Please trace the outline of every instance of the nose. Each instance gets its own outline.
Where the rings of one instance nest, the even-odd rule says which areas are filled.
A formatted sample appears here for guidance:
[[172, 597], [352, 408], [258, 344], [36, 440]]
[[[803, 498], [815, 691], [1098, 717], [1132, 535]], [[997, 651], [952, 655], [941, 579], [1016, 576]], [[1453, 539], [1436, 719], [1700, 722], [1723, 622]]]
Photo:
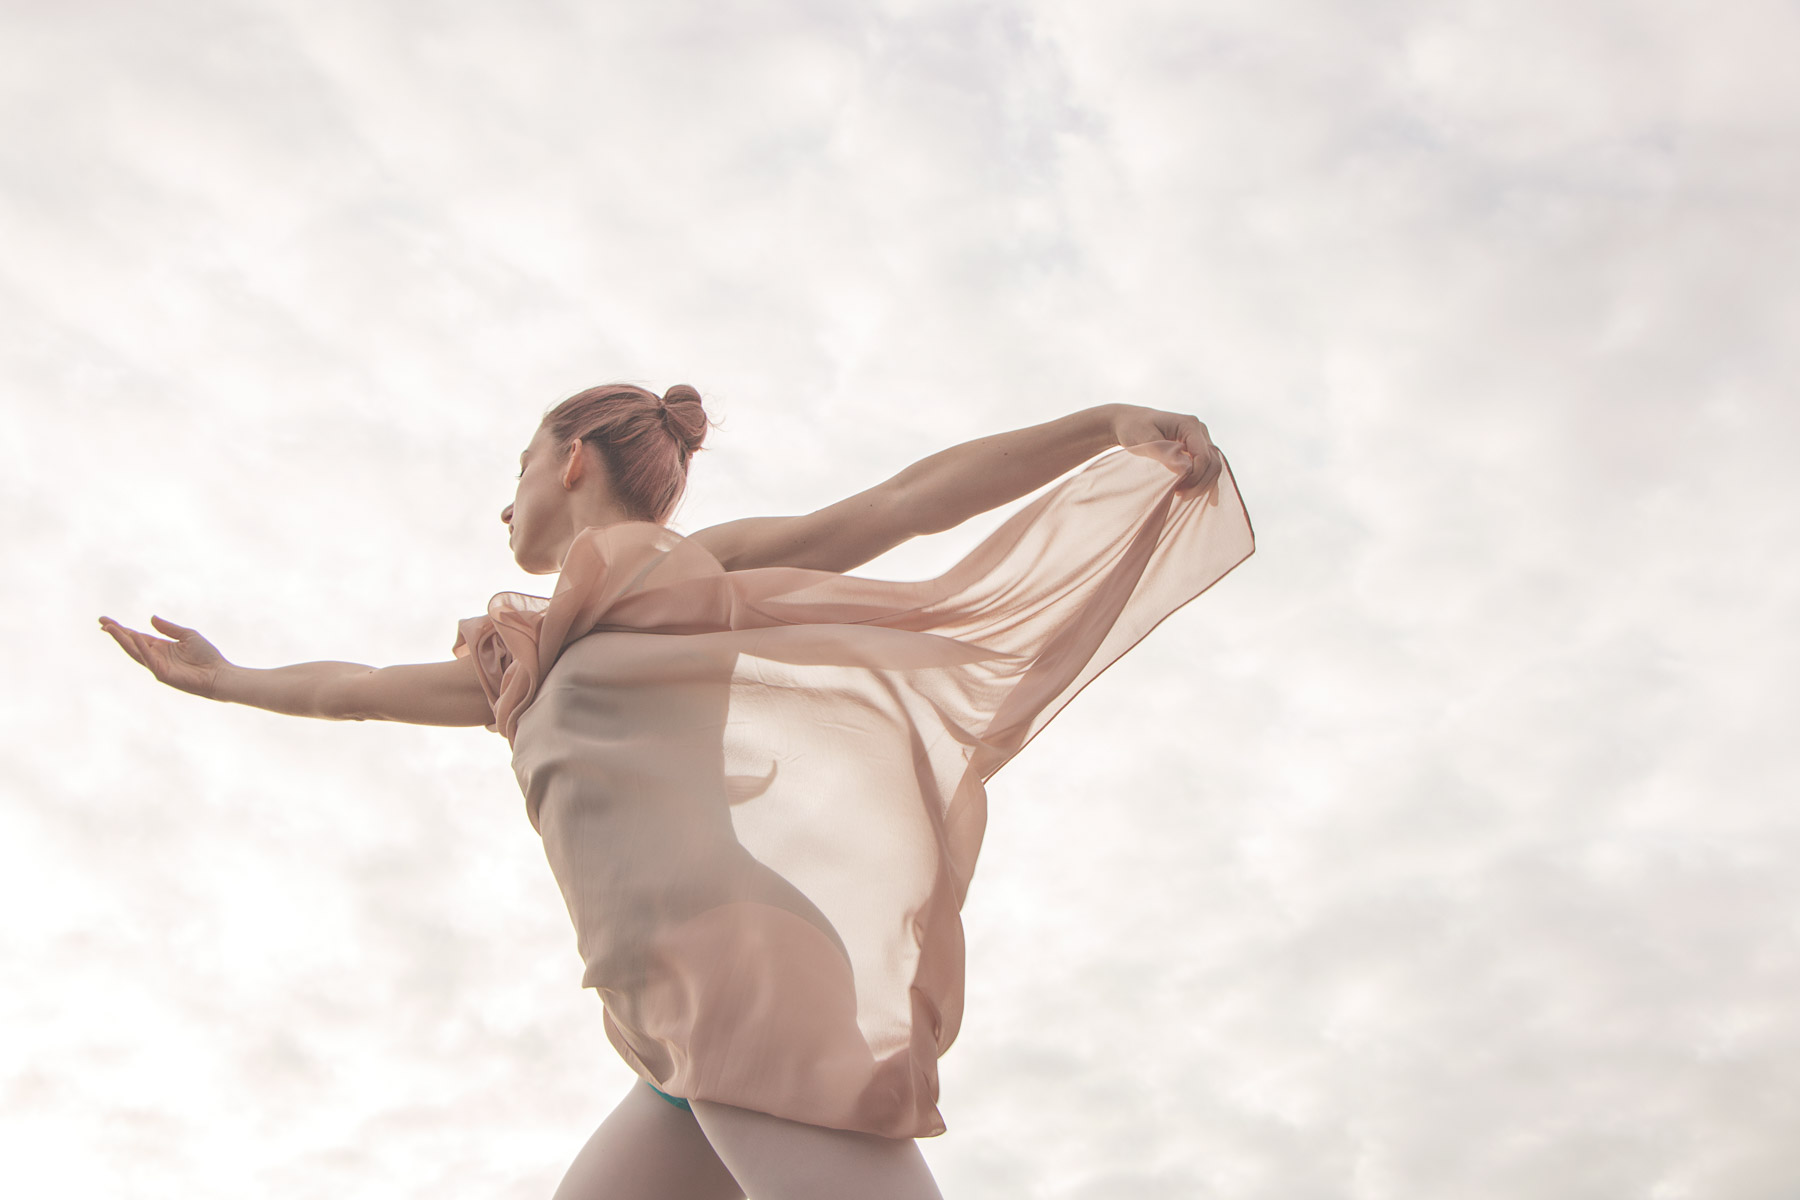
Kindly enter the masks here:
[[512, 519], [514, 509], [514, 505], [508, 504], [502, 511], [500, 515], [502, 522], [510, 526]]

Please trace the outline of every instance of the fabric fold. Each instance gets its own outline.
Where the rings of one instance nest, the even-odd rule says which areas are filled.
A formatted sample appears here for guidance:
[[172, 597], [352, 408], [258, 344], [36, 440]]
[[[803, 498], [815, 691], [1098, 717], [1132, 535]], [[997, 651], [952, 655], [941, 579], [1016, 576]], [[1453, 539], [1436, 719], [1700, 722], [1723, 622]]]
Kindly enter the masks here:
[[941, 1134], [936, 1063], [960, 1029], [963, 981], [962, 908], [986, 826], [985, 783], [1098, 674], [1254, 551], [1253, 532], [1227, 463], [1207, 489], [1177, 492], [1172, 475], [1188, 467], [1177, 445], [1164, 441], [1105, 454], [1023, 507], [943, 575], [924, 581], [888, 581], [785, 566], [729, 572], [698, 544], [662, 526], [639, 521], [583, 531], [571, 545], [551, 597], [504, 592], [459, 626], [453, 652], [473, 657], [537, 829], [574, 921], [587, 985], [602, 996], [609, 1040], [638, 1074], [674, 1096], [716, 1100], [807, 1122], [898, 1137]]

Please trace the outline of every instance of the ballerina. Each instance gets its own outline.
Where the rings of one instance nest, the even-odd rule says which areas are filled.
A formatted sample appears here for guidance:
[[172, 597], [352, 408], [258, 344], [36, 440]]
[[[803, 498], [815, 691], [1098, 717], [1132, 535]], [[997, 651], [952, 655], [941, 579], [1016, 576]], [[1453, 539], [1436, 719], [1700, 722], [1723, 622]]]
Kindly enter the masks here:
[[[515, 499], [501, 511], [515, 559], [526, 572], [559, 576], [549, 598], [503, 591], [459, 626], [447, 661], [380, 667], [332, 661], [253, 670], [230, 662], [198, 631], [152, 616], [157, 637], [100, 617], [101, 627], [161, 682], [199, 696], [305, 717], [489, 728], [507, 737], [521, 790], [574, 924], [585, 986], [599, 993], [607, 1038], [640, 1079], [577, 1154], [555, 1198], [920, 1198], [940, 1195], [914, 1139], [942, 1134], [936, 1063], [960, 1029], [964, 970], [960, 914], [986, 824], [986, 784], [1091, 679], [1254, 551], [1253, 533], [1227, 465], [1198, 417], [1114, 403], [934, 453], [873, 488], [805, 516], [738, 519], [684, 536], [667, 528], [709, 424], [697, 391], [612, 384], [577, 393], [548, 411], [523, 452]], [[1088, 463], [1016, 513], [941, 577], [898, 583], [845, 574], [912, 537], [943, 531], [1034, 490]]]

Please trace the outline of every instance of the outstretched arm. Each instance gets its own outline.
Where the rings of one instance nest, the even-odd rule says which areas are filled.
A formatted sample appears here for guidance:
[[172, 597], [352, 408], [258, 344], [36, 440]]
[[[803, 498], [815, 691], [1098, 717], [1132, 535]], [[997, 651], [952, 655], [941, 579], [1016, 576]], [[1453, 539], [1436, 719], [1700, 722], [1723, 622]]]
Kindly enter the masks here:
[[335, 720], [383, 720], [438, 726], [487, 726], [493, 719], [472, 658], [380, 668], [327, 660], [269, 669], [243, 668], [229, 662], [197, 631], [152, 616], [153, 627], [171, 636], [166, 639], [135, 631], [102, 616], [99, 623], [123, 649], [165, 684], [202, 697], [250, 705], [283, 714]]
[[711, 527], [689, 535], [729, 570], [771, 566], [794, 566], [846, 572], [913, 537], [952, 529], [972, 517], [1025, 495], [1111, 447], [1165, 441], [1177, 448], [1164, 458], [1174, 470], [1184, 471], [1183, 487], [1205, 486], [1218, 476], [1219, 464], [1204, 425], [1197, 417], [1124, 404], [1109, 404], [1083, 410], [1052, 421], [963, 443], [918, 461], [875, 487], [804, 516], [747, 518]]

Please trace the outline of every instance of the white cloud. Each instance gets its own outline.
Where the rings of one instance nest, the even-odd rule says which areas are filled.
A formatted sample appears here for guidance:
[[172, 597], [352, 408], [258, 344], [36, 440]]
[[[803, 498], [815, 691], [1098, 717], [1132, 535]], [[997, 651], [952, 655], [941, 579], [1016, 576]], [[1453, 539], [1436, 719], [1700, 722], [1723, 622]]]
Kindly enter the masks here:
[[[922, 1144], [947, 1196], [1753, 1196], [1779, 1191], [1796, 1106], [1794, 823], [1784, 816], [1796, 715], [1794, 409], [1796, 118], [1791, 5], [1159, 4], [357, 6], [194, 2], [6, 10], [0, 148], [7, 624], [14, 637], [0, 834], [0, 948], [13, 984], [0, 999], [0, 1154], [44, 1195], [385, 1195], [455, 1178], [455, 1191], [542, 1196], [631, 1077], [608, 1044], [498, 740], [487, 733], [288, 721], [157, 690], [88, 622], [162, 615], [199, 627], [240, 662], [429, 660], [498, 589], [548, 590], [510, 565], [498, 519], [517, 452], [547, 404], [604, 378], [698, 385], [719, 416], [676, 527], [824, 505], [953, 442], [1116, 399], [1199, 413], [1231, 460], [1260, 537], [1258, 555], [1095, 683], [993, 787], [991, 827], [969, 903], [969, 1015], [942, 1069], [949, 1134]], [[936, 571], [1000, 520], [1001, 512], [873, 563], [870, 574]]]

